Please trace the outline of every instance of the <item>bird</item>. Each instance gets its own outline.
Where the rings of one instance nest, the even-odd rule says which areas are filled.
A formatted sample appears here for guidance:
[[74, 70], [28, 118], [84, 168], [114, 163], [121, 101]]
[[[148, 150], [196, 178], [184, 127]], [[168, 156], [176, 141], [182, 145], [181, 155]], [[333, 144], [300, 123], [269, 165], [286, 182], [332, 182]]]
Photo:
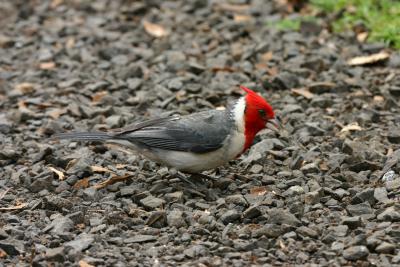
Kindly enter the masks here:
[[241, 85], [240, 87], [246, 94], [241, 97], [230, 107], [223, 110], [217, 109], [203, 111], [186, 115], [172, 115], [167, 117], [150, 119], [127, 126], [123, 128], [106, 131], [88, 132], [68, 132], [55, 134], [53, 137], [57, 139], [68, 139], [78, 141], [98, 141], [115, 143], [130, 148], [151, 160], [165, 166], [174, 168], [178, 171], [195, 174], [207, 170], [214, 169], [236, 158], [250, 148], [257, 133], [269, 125], [276, 129], [280, 127], [279, 119], [275, 115], [273, 108], [262, 96], [250, 89]]

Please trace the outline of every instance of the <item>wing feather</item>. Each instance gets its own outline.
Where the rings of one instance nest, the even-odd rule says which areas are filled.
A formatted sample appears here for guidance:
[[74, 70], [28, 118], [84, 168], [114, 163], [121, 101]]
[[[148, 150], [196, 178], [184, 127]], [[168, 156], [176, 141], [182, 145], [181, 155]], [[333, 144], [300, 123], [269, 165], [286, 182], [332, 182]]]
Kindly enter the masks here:
[[133, 125], [114, 134], [115, 139], [126, 139], [134, 143], [140, 144], [150, 149], [154, 148], [175, 151], [184, 151], [198, 153], [204, 153], [213, 151], [223, 146], [224, 142], [229, 135], [231, 127], [231, 121], [226, 122], [226, 118], [225, 111], [220, 111], [214, 110], [181, 117], [174, 116], [169, 118], [157, 120], [146, 121], [139, 125]]

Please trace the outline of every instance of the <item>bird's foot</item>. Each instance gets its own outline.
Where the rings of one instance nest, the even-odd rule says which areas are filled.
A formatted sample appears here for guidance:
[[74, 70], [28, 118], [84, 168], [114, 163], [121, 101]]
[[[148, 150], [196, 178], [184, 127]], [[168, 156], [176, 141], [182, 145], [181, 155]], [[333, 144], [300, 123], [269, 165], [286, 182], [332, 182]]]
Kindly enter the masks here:
[[214, 182], [218, 180], [219, 179], [213, 176], [208, 175], [200, 173], [194, 173], [196, 174], [192, 174], [191, 177], [196, 178], [198, 178]]
[[191, 181], [190, 182], [190, 177], [188, 177], [184, 174], [178, 171], [177, 171], [172, 175], [179, 179], [183, 182], [188, 184], [194, 188], [196, 188], [197, 187], [195, 183]]

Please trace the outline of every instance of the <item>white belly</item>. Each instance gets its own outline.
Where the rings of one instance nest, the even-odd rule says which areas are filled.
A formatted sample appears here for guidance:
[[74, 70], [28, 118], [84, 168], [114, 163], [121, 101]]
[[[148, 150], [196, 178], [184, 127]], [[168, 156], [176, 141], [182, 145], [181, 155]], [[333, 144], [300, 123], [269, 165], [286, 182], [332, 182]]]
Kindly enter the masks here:
[[148, 157], [153, 160], [166, 165], [176, 168], [178, 170], [194, 173], [200, 172], [206, 170], [215, 168], [222, 165], [235, 158], [242, 152], [245, 143], [245, 139], [244, 135], [238, 132], [234, 132], [236, 133], [232, 136], [228, 137], [225, 142], [224, 146], [217, 150], [210, 152], [201, 154], [189, 152], [159, 150], [158, 152], [149, 154], [147, 153], [143, 153]]

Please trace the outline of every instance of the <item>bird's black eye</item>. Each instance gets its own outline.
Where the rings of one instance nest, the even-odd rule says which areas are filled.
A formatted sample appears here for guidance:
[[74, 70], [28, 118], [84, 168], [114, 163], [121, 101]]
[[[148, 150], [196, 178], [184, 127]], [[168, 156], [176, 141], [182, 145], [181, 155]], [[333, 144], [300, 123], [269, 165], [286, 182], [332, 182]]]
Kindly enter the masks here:
[[266, 113], [265, 110], [261, 109], [259, 109], [258, 112], [261, 117], [264, 118], [266, 117]]

